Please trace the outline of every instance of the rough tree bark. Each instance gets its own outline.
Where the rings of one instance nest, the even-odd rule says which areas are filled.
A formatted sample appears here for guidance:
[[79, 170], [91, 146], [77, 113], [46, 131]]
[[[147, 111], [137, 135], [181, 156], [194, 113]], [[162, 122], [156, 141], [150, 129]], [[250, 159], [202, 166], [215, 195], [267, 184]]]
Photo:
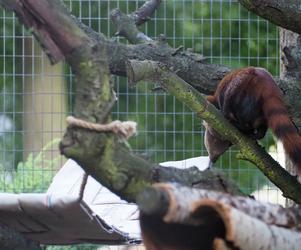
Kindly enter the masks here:
[[[141, 227], [143, 231], [146, 246], [150, 249], [197, 249], [201, 246], [205, 249], [267, 249], [282, 250], [299, 249], [301, 241], [300, 224], [300, 210], [286, 209], [281, 206], [261, 203], [249, 198], [241, 197], [236, 197], [206, 190], [196, 190], [172, 184], [156, 184], [153, 188], [145, 190], [139, 197], [138, 202], [140, 204], [141, 218]], [[188, 236], [186, 235], [187, 231], [195, 233]], [[160, 225], [159, 230], [154, 224]]]
[[[135, 30], [129, 33], [121, 32], [123, 28], [119, 27], [119, 32], [128, 37], [135, 37], [131, 42], [143, 44], [125, 45], [112, 41], [84, 26], [71, 16], [60, 0], [0, 0], [0, 4], [7, 9], [14, 11], [25, 26], [32, 29], [34, 34], [43, 46], [53, 62], [57, 62], [64, 57], [74, 72], [77, 84], [75, 110], [75, 116], [91, 122], [106, 123], [111, 121], [110, 111], [115, 101], [115, 96], [110, 81], [110, 73], [121, 75], [125, 75], [126, 71], [125, 62], [130, 59], [159, 61], [193, 86], [204, 93], [211, 93], [220, 79], [228, 72], [229, 68], [219, 65], [208, 64], [198, 55], [171, 48], [162, 37], [159, 41], [150, 41], [145, 43], [149, 39]], [[86, 171], [114, 192], [129, 201], [135, 201], [139, 193], [144, 189], [154, 183], [172, 181], [188, 186], [198, 183], [198, 187], [226, 192], [233, 194], [241, 194], [237, 187], [218, 173], [209, 170], [203, 173], [194, 168], [188, 169], [184, 171], [156, 166], [132, 154], [126, 143], [112, 133], [98, 133], [75, 127], [69, 127], [61, 144], [61, 152], [68, 157], [75, 159]], [[293, 181], [296, 189], [291, 191], [296, 194], [293, 198], [300, 203], [300, 184]], [[188, 228], [185, 221], [180, 227]], [[228, 246], [228, 242], [218, 244]], [[224, 233], [219, 229], [218, 236]], [[288, 182], [294, 177], [288, 176]], [[230, 221], [236, 221], [236, 216]], [[295, 233], [297, 239], [300, 233]], [[231, 243], [228, 248], [233, 249]], [[115, 11], [117, 15], [123, 14]], [[225, 239], [230, 242], [230, 237]], [[287, 82], [281, 82], [284, 86]], [[288, 191], [286, 195], [292, 195]]]
[[[300, 35], [289, 30], [284, 29], [280, 29], [280, 43], [281, 49], [283, 53], [281, 63], [280, 79], [288, 82], [289, 80], [293, 83], [287, 86], [290, 87], [286, 91], [290, 96], [292, 92], [299, 92], [299, 93], [301, 86], [295, 82], [300, 82], [301, 73], [300, 62], [301, 48]], [[300, 105], [300, 101], [295, 99], [291, 99], [295, 101], [290, 103], [292, 104], [289, 106], [290, 110], [296, 110], [296, 111], [301, 109]], [[295, 173], [294, 167], [290, 160], [286, 156], [286, 169], [291, 173]], [[292, 205], [291, 200], [286, 200], [287, 206]], [[294, 118], [295, 122], [300, 123], [300, 117]]]

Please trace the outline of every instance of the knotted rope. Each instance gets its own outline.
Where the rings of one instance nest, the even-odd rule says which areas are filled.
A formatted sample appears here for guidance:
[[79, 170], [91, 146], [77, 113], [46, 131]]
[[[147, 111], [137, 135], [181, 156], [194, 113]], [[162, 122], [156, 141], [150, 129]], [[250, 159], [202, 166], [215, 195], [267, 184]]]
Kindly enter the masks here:
[[95, 131], [102, 132], [111, 132], [117, 135], [121, 138], [123, 139], [127, 139], [136, 134], [137, 130], [136, 131], [137, 123], [132, 121], [128, 121], [122, 122], [118, 120], [113, 121], [107, 124], [100, 124], [89, 122], [76, 118], [72, 116], [68, 116], [66, 120], [67, 120], [67, 125], [72, 126], [84, 128]]

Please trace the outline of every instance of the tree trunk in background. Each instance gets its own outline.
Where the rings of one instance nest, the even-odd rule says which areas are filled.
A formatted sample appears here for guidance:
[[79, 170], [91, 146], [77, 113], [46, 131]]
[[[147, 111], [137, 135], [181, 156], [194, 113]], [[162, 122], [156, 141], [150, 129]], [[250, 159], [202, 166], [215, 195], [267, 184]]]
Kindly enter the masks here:
[[[45, 153], [45, 160], [57, 159], [56, 164], [58, 166], [51, 166], [57, 169], [61, 166], [62, 161], [58, 159], [60, 155], [58, 148], [58, 143], [53, 143], [55, 139], [61, 138], [66, 125], [65, 121], [67, 110], [67, 94], [62, 63], [55, 65], [51, 65], [46, 55], [42, 51], [39, 44], [31, 38], [25, 38], [24, 49], [25, 58], [23, 67], [24, 81], [24, 104], [23, 129], [24, 133], [23, 138], [24, 152], [23, 156], [24, 162], [31, 153], [35, 156], [47, 145]], [[32, 166], [39, 167], [43, 166], [43, 158], [41, 166]]]
[[[284, 53], [284, 50], [288, 51], [288, 53], [295, 53], [295, 50], [301, 51], [301, 48], [298, 48], [298, 44], [297, 41], [300, 36], [300, 35], [291, 31], [281, 28], [280, 29], [280, 45], [282, 53], [281, 59], [280, 62], [280, 79], [292, 79], [296, 80], [298, 76], [298, 67], [295, 63], [293, 59], [288, 56], [289, 54]], [[285, 166], [287, 170], [291, 173], [294, 173], [294, 167], [288, 157], [286, 157], [286, 162]], [[289, 206], [295, 203], [288, 199], [286, 201], [286, 205]], [[296, 118], [295, 123], [299, 129], [300, 131], [300, 121]], [[287, 108], [291, 108], [293, 107], [289, 107]]]

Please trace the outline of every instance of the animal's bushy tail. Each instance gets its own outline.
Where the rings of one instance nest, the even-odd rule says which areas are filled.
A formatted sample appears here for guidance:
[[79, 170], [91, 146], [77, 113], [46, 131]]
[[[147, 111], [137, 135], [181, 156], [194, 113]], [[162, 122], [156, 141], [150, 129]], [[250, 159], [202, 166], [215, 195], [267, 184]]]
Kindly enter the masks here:
[[288, 155], [294, 165], [296, 170], [299, 176], [301, 173], [301, 138], [296, 127], [293, 123], [289, 116], [288, 112], [283, 102], [281, 97], [276, 95], [271, 95], [266, 97], [263, 106], [263, 112], [269, 128], [271, 128], [276, 137], [282, 141], [286, 154]]

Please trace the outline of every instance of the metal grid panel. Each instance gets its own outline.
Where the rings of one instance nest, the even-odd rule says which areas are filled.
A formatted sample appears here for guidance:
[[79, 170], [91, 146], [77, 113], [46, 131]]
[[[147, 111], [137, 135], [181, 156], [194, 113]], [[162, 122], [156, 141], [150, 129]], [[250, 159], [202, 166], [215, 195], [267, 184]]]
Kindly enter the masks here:
[[[0, 75], [0, 143], [1, 189], [8, 192], [39, 192], [47, 189], [50, 179], [65, 160], [58, 156], [57, 143], [65, 128], [64, 117], [72, 110], [73, 98], [72, 75], [67, 67], [60, 65], [55, 68], [50, 67], [46, 57], [25, 29], [20, 27], [12, 14], [2, 10], [0, 17], [0, 55], [2, 59]], [[169, 0], [162, 3], [152, 20], [140, 28], [148, 35], [155, 38], [161, 34], [165, 34], [170, 45], [176, 47], [183, 45], [185, 49], [192, 48], [196, 52], [203, 54], [212, 63], [225, 64], [233, 68], [249, 65], [265, 67], [275, 75], [279, 75], [279, 54], [278, 31], [275, 26], [245, 10], [235, 0]], [[145, 83], [134, 89], [129, 88], [125, 79], [114, 77], [119, 100], [114, 109], [114, 116], [121, 120], [136, 120], [139, 125], [139, 135], [129, 141], [136, 152], [156, 162], [168, 160], [177, 160], [207, 154], [202, 142], [203, 136], [201, 121], [186, 107], [167, 94], [163, 93], [155, 93], [150, 90], [154, 85]], [[109, 1], [91, 0], [69, 0], [65, 2], [72, 12], [86, 24], [109, 36], [114, 36], [115, 30], [108, 18], [110, 10], [118, 8], [129, 14], [144, 2], [140, 0], [113, 0]], [[269, 200], [274, 189], [259, 173], [254, 166], [235, 160], [236, 149], [233, 149], [216, 164], [220, 167], [226, 166], [225, 171], [239, 182], [244, 190], [248, 192], [261, 189], [265, 183], [264, 200]], [[6, 171], [19, 167], [16, 175], [17, 181], [12, 182], [13, 177]], [[265, 143], [271, 145], [272, 138], [268, 137]], [[115, 38], [125, 42], [122, 38]]]

